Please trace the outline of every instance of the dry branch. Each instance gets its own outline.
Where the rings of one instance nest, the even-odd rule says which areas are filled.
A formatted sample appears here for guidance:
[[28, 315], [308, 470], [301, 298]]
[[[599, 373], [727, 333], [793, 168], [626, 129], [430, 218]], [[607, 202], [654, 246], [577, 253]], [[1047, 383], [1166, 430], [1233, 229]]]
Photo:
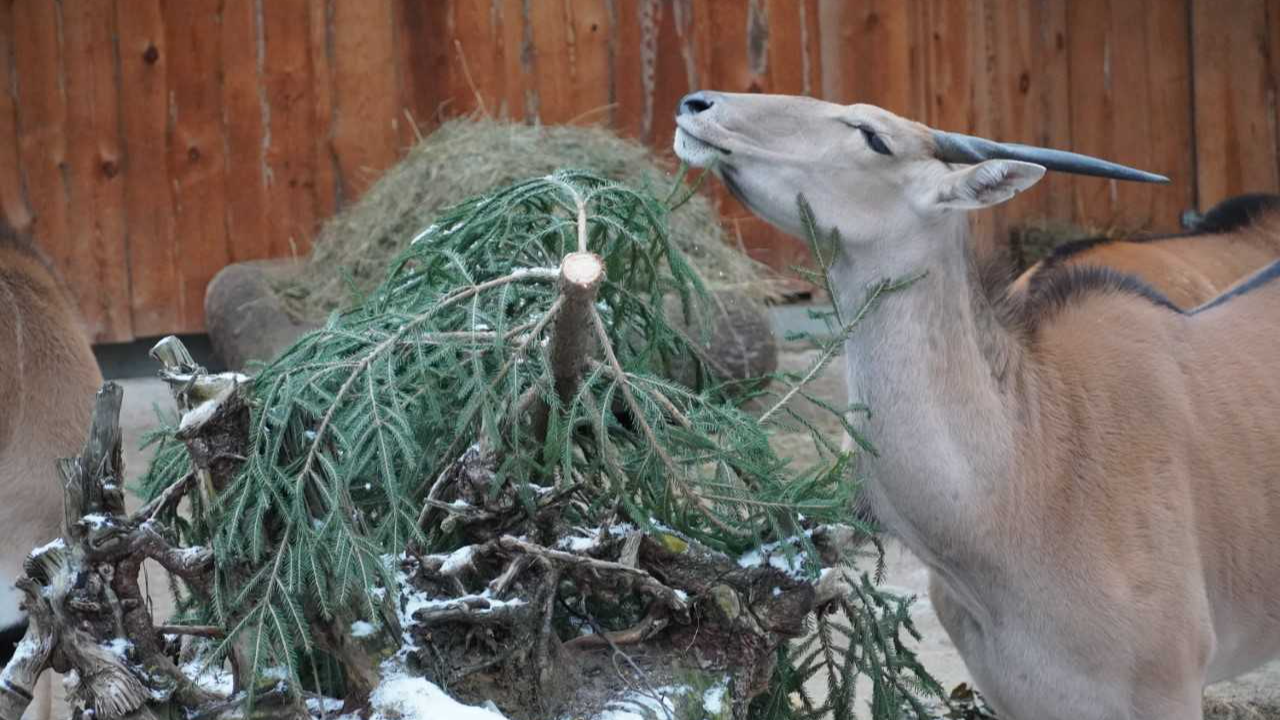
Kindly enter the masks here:
[[217, 698], [185, 678], [162, 650], [162, 638], [154, 626], [138, 582], [141, 562], [150, 557], [181, 576], [197, 581], [209, 571], [211, 559], [206, 553], [177, 551], [152, 524], [149, 508], [131, 518], [125, 516], [122, 488], [124, 482], [119, 423], [122, 389], [109, 381], [99, 391], [85, 448], [80, 456], [59, 461], [58, 467], [65, 485], [65, 537], [33, 552], [24, 564], [25, 576], [17, 582], [24, 594], [24, 608], [32, 620], [17, 655], [4, 672], [4, 692], [0, 694], [0, 719], [17, 720], [31, 700], [31, 691], [39, 674], [50, 668], [77, 679], [69, 694], [70, 701], [101, 718], [164, 716], [170, 703], [193, 708]]

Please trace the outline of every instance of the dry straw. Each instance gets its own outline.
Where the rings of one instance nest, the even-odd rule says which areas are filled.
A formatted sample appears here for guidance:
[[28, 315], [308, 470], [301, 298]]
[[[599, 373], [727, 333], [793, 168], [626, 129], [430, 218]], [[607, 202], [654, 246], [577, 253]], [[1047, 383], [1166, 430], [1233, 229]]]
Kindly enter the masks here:
[[[450, 119], [411, 148], [406, 157], [386, 172], [361, 199], [328, 221], [322, 228], [299, 276], [278, 280], [277, 289], [294, 317], [318, 321], [334, 309], [348, 306], [383, 280], [390, 261], [447, 206], [514, 182], [568, 168], [582, 169], [665, 196], [674, 183], [674, 173], [658, 161], [652, 149], [597, 126], [539, 126], [479, 117]], [[712, 290], [733, 290], [757, 300], [777, 297], [777, 287], [768, 269], [729, 244], [713, 204], [699, 193], [670, 216], [672, 237]]]

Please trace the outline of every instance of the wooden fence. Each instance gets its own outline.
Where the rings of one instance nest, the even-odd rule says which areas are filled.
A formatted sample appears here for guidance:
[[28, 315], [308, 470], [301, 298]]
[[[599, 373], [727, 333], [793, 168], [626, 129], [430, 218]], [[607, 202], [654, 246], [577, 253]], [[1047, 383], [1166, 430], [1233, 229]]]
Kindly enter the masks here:
[[[549, 123], [604, 122], [668, 155], [677, 99], [693, 88], [812, 94], [835, 100], [872, 102], [938, 127], [1095, 154], [1172, 176], [1172, 187], [1053, 176], [1009, 207], [1005, 218], [1053, 217], [1100, 225], [1173, 228], [1184, 208], [1205, 207], [1234, 192], [1278, 188], [1275, 84], [1280, 72], [1280, 0], [271, 0], [0, 0], [0, 139], [0, 209], [11, 224], [31, 231], [71, 281], [94, 336], [102, 342], [202, 329], [202, 296], [206, 282], [228, 262], [306, 252], [317, 224], [358, 195], [415, 140], [415, 122], [428, 131], [441, 115], [476, 110]], [[750, 252], [779, 267], [806, 259], [800, 244], [776, 234], [729, 200], [723, 213]]]

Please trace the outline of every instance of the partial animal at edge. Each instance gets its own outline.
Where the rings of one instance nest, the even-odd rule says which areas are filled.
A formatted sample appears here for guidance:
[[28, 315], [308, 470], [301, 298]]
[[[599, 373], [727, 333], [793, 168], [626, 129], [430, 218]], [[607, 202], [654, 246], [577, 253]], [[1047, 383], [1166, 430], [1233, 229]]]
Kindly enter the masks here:
[[686, 163], [710, 168], [750, 211], [799, 239], [807, 235], [798, 200], [805, 199], [821, 236], [838, 232], [842, 242], [828, 273], [838, 303], [852, 314], [869, 288], [886, 280], [918, 279], [883, 298], [846, 339], [848, 398], [872, 409], [852, 419], [879, 452], [854, 455], [871, 513], [930, 570], [929, 600], [979, 688], [1002, 720], [1201, 720], [1204, 685], [1242, 674], [1280, 655], [1280, 557], [1273, 542], [1280, 515], [1280, 322], [1280, 260], [1264, 266], [1209, 301], [1182, 308], [1141, 278], [1108, 267], [1080, 266], [1046, 274], [1024, 292], [1013, 292], [995, 260], [977, 257], [968, 213], [1008, 201], [1052, 171], [1130, 181], [1169, 182], [1159, 175], [1071, 152], [1006, 143], [932, 129], [869, 104], [840, 105], [808, 97], [699, 91], [678, 104], [675, 151]]
[[[54, 464], [58, 458], [78, 455], [85, 441], [95, 394], [103, 380], [71, 293], [50, 262], [31, 242], [0, 221], [0, 409], [0, 536], [4, 541], [0, 551], [0, 668], [7, 663], [25, 630], [25, 619], [19, 607], [20, 595], [12, 585], [21, 574], [23, 562], [31, 550], [61, 535], [63, 515], [63, 492]], [[45, 720], [52, 712], [51, 680], [47, 671], [36, 688], [37, 696], [25, 716]]]
[[1067, 268], [1087, 266], [1105, 268], [1132, 275], [1161, 293], [1179, 308], [1190, 309], [1210, 300], [1247, 275], [1280, 258], [1280, 196], [1268, 194], [1244, 194], [1225, 199], [1198, 218], [1187, 232], [1145, 236], [1079, 239], [1060, 245], [1021, 274], [1010, 286], [1011, 293], [1027, 293], [1032, 286]]

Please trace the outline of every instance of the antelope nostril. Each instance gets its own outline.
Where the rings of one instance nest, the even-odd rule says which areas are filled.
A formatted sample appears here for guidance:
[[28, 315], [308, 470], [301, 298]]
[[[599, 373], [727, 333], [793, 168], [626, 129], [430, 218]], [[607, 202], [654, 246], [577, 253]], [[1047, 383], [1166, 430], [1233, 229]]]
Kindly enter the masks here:
[[683, 115], [699, 114], [713, 107], [714, 101], [703, 92], [696, 92], [685, 96], [680, 102], [678, 114]]

